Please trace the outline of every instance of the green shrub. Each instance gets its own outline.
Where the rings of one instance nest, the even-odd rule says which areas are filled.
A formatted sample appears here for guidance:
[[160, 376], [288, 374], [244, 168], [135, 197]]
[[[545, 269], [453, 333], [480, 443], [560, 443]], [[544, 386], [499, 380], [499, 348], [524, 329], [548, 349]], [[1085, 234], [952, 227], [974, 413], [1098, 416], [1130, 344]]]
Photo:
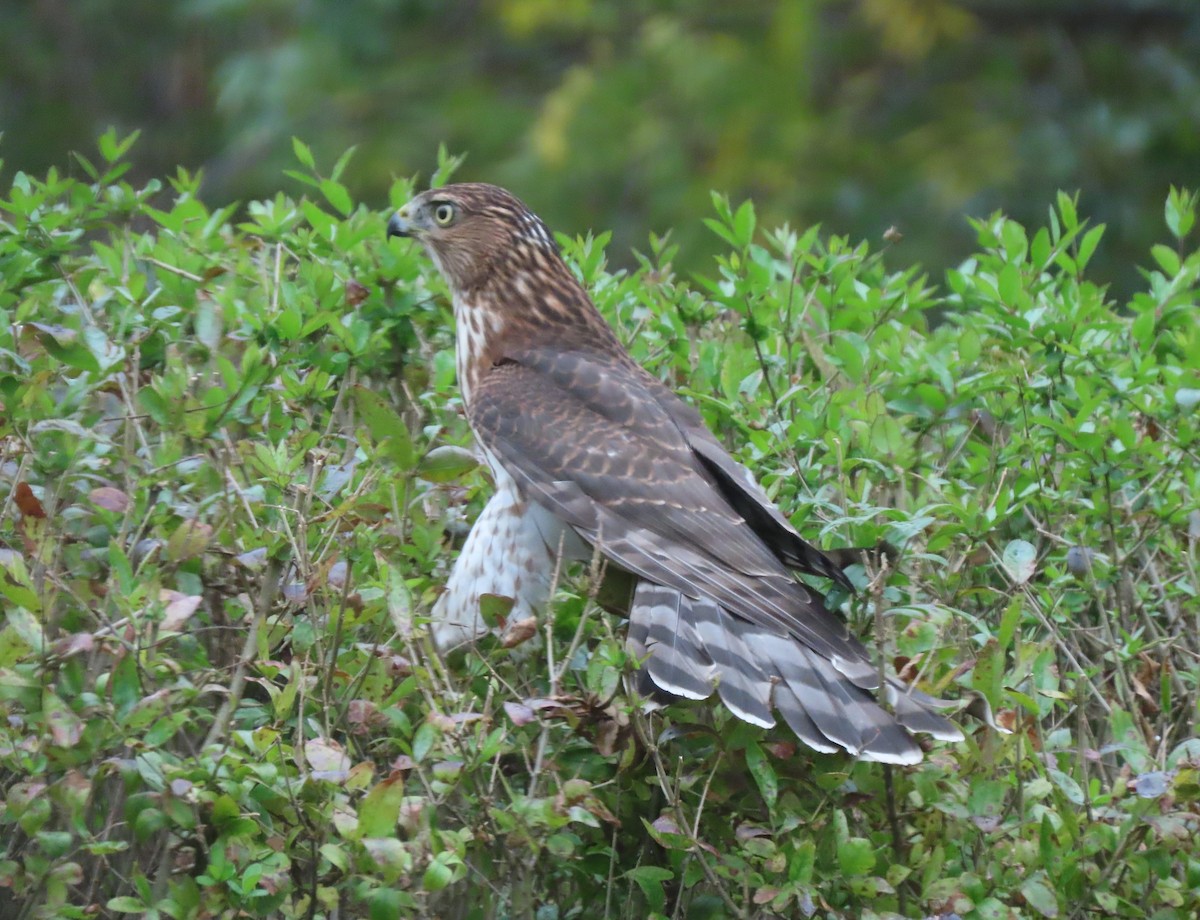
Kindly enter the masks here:
[[[709, 278], [678, 278], [669, 239], [653, 239], [634, 271], [609, 270], [604, 237], [564, 240], [566, 253], [638, 359], [683, 390], [805, 533], [828, 547], [890, 541], [903, 549], [894, 570], [852, 573], [864, 590], [832, 598], [895, 666], [935, 693], [979, 692], [1012, 735], [969, 723], [969, 738], [904, 771], [809, 753], [783, 729], [761, 732], [710, 704], [680, 704], [651, 715], [624, 692], [621, 624], [598, 610], [589, 570], [565, 573], [540, 648], [436, 658], [421, 629], [466, 525], [489, 492], [455, 393], [450, 310], [432, 267], [411, 243], [384, 241], [384, 216], [352, 201], [340, 181], [349, 155], [325, 175], [297, 141], [304, 196], [210, 210], [190, 173], [135, 189], [122, 179], [131, 140], [107, 134], [79, 178], [16, 176], [0, 208], [0, 711], [0, 916], [565, 917], [1194, 916], [1200, 901], [1197, 819], [1200, 493], [1196, 407], [1200, 401], [1199, 252], [1188, 250], [1197, 198], [1173, 189], [1165, 211], [1172, 242], [1151, 252], [1144, 293], [1119, 306], [1086, 278], [1101, 238], [1064, 194], [1035, 231], [997, 215], [975, 224], [980, 250], [935, 289], [915, 270], [892, 272], [868, 249], [815, 231], [756, 230], [753, 206], [716, 199], [712, 228], [728, 247]], [[412, 192], [397, 181], [393, 206]]]

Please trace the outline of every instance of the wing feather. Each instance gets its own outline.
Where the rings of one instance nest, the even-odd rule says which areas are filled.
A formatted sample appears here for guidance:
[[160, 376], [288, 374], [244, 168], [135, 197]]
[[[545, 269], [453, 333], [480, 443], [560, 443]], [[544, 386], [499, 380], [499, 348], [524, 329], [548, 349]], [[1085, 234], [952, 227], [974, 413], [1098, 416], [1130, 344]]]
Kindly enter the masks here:
[[901, 764], [919, 761], [922, 751], [907, 731], [927, 731], [941, 738], [958, 737], [957, 729], [935, 711], [937, 701], [887, 683], [893, 716], [874, 700], [880, 677], [864, 646], [825, 608], [822, 597], [793, 577], [790, 567], [835, 577], [833, 563], [799, 538], [750, 477], [699, 424], [673, 396], [628, 359], [576, 350], [519, 349], [477, 381], [467, 410], [480, 441], [526, 495], [567, 523], [577, 534], [638, 579], [630, 612], [629, 647], [642, 659], [648, 685], [678, 696], [702, 700], [715, 688], [726, 706], [742, 719], [761, 726], [774, 725], [773, 704], [801, 739], [818, 751], [845, 750], [863, 758]]
[[527, 351], [483, 377], [473, 393], [468, 415], [478, 436], [530, 496], [559, 515], [583, 537], [621, 565], [653, 582], [674, 587], [693, 599], [706, 595], [734, 614], [775, 632], [792, 634], [825, 657], [866, 663], [863, 674], [871, 673], [867, 651], [807, 587], [797, 582], [782, 562], [704, 474], [684, 436], [648, 390], [636, 365], [628, 367], [583, 352]]

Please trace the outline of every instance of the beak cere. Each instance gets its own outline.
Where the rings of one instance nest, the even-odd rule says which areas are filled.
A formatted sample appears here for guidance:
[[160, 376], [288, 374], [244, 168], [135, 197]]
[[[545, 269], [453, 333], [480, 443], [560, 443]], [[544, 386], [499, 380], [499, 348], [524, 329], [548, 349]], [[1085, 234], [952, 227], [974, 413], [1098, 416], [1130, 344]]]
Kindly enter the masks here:
[[413, 229], [412, 225], [406, 217], [402, 216], [403, 211], [398, 211], [390, 217], [387, 226], [387, 237], [390, 238], [394, 236], [405, 237], [411, 237]]

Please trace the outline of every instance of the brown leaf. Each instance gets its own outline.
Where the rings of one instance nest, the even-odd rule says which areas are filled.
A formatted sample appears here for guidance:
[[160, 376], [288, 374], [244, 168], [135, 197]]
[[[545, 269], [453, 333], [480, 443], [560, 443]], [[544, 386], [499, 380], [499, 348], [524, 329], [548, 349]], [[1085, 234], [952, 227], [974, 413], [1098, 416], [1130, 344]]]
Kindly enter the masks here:
[[104, 486], [92, 490], [89, 497], [93, 504], [106, 510], [118, 513], [123, 513], [128, 509], [131, 503], [129, 496], [122, 491], [114, 487]]
[[653, 821], [651, 826], [660, 833], [664, 833], [678, 835], [682, 836], [684, 833], [680, 828], [674, 818], [667, 814], [663, 814]]
[[526, 642], [533, 638], [538, 633], [538, 622], [536, 617], [529, 617], [518, 621], [510, 623], [501, 637], [501, 645], [505, 648], [513, 648]]
[[530, 707], [518, 702], [506, 701], [503, 706], [506, 713], [515, 726], [521, 727], [534, 721], [536, 717], [534, 712]]
[[432, 725], [443, 733], [447, 733], [451, 732], [455, 729], [457, 724], [454, 717], [438, 712], [429, 712], [426, 717], [426, 722]]
[[23, 481], [17, 484], [13, 494], [15, 503], [23, 516], [27, 518], [37, 518], [41, 519], [46, 517], [46, 513], [41, 502], [33, 493], [28, 483]]
[[355, 279], [350, 279], [346, 282], [345, 289], [346, 301], [349, 306], [357, 306], [363, 302], [370, 294], [370, 289]]
[[386, 724], [387, 719], [380, 711], [377, 705], [370, 700], [362, 699], [355, 699], [350, 702], [347, 711], [347, 721], [356, 729], [367, 729], [371, 727], [377, 727]]
[[56, 695], [46, 692], [43, 702], [43, 716], [48, 727], [54, 744], [64, 747], [73, 747], [78, 744], [82, 736], [83, 724], [79, 717]]
[[753, 903], [757, 905], [761, 905], [769, 903], [780, 895], [780, 889], [768, 887], [764, 887], [756, 890], [752, 898]]
[[1160, 710], [1160, 705], [1149, 692], [1137, 675], [1130, 675], [1130, 679], [1136, 696], [1142, 700], [1144, 707], [1149, 714], [1157, 714]]
[[67, 658], [92, 651], [95, 645], [95, 636], [91, 633], [77, 633], [65, 637], [55, 642], [53, 648], [53, 654], [60, 658]]
[[331, 739], [314, 738], [306, 742], [304, 746], [304, 752], [306, 760], [315, 771], [328, 773], [348, 771], [351, 762], [339, 743]]
[[795, 756], [797, 750], [797, 746], [794, 742], [786, 741], [781, 741], [765, 742], [762, 746], [770, 752], [773, 757], [783, 760], [789, 759]]
[[195, 612], [202, 601], [202, 596], [186, 595], [171, 591], [162, 591], [161, 595], [170, 595], [161, 599], [167, 601], [165, 612], [160, 623], [160, 630], [168, 632], [179, 632]]
[[742, 841], [758, 837], [770, 837], [772, 832], [767, 829], [746, 823], [743, 823], [738, 825], [735, 831], [735, 836], [737, 840]]

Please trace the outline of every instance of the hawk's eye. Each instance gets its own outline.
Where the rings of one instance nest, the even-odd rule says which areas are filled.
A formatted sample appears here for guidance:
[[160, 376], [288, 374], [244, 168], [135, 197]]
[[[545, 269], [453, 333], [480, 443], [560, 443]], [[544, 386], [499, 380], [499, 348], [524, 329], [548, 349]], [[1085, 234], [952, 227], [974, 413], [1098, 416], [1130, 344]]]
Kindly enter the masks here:
[[434, 209], [434, 218], [437, 224], [442, 227], [447, 227], [452, 223], [455, 217], [455, 208], [449, 203], [445, 202], [437, 203]]

